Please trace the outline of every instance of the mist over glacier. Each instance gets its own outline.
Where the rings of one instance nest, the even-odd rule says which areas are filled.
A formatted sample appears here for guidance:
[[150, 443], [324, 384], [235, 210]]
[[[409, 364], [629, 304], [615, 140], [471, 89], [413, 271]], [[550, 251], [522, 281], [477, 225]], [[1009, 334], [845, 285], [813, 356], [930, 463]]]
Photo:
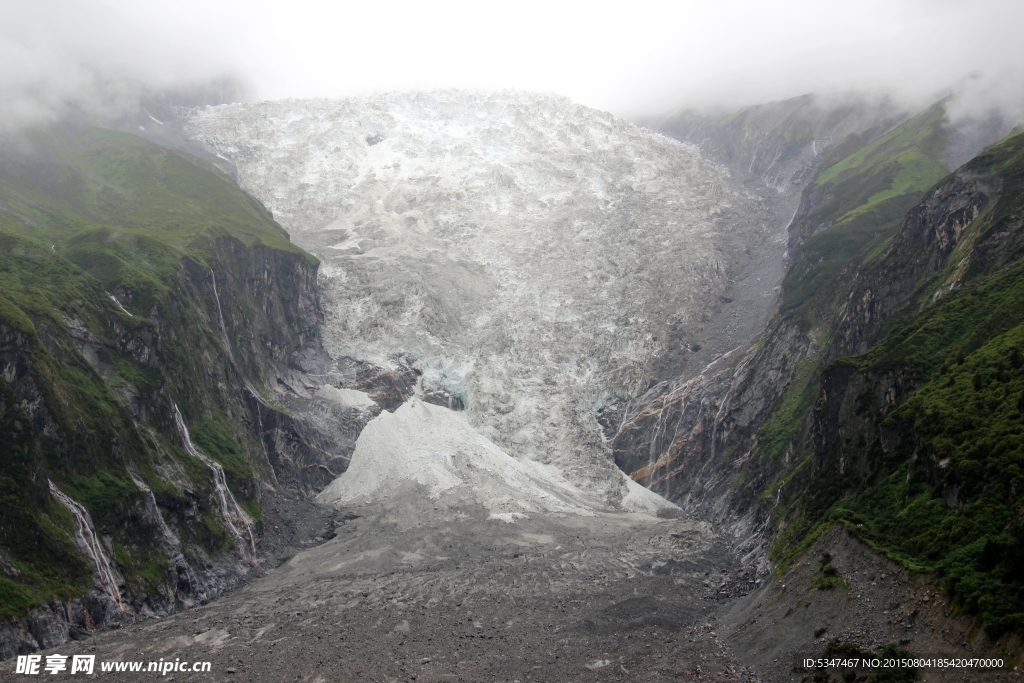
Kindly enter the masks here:
[[192, 137], [235, 165], [241, 186], [264, 202], [297, 243], [322, 259], [320, 278], [326, 312], [324, 339], [329, 352], [382, 363], [413, 362], [423, 373], [423, 389], [443, 389], [462, 398], [475, 429], [512, 455], [557, 465], [575, 483], [615, 504], [627, 491], [610, 458], [594, 414], [604, 403], [636, 394], [665, 372], [699, 372], [691, 355], [726, 351], [746, 339], [708, 338], [708, 322], [721, 317], [731, 282], [779, 230], [765, 200], [739, 187], [724, 169], [704, 159], [696, 149], [557, 96], [449, 91], [336, 100], [297, 100], [219, 106], [193, 111], [186, 127]]

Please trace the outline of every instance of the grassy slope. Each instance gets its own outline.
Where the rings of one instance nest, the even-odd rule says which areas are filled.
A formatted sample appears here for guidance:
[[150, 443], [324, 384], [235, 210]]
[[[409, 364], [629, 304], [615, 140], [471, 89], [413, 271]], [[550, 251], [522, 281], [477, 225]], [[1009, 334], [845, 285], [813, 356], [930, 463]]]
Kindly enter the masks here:
[[[877, 439], [844, 454], [861, 460], [864, 467], [840, 469], [837, 452], [830, 453], [802, 503], [809, 520], [841, 521], [876, 548], [914, 569], [942, 573], [947, 587], [969, 610], [979, 612], [988, 633], [1024, 632], [1024, 305], [1024, 262], [1017, 253], [1006, 254], [1005, 266], [985, 269], [972, 265], [957, 290], [929, 306], [934, 291], [971, 257], [971, 247], [998, 230], [1018, 230], [1024, 203], [1024, 134], [1009, 138], [967, 165], [971, 172], [1004, 184], [998, 203], [987, 210], [968, 228], [945, 268], [931, 277], [885, 338], [865, 354], [841, 361], [869, 377], [886, 377], [900, 372], [922, 386], [882, 422], [887, 444]], [[866, 395], [862, 400], [866, 419], [882, 421], [882, 412]]]
[[[827, 348], [836, 312], [848, 294], [856, 272], [869, 263], [894, 235], [902, 218], [947, 171], [938, 162], [947, 139], [941, 125], [943, 109], [937, 104], [867, 145], [853, 136], [830, 150], [813, 186], [804, 192], [820, 197], [801, 220], [806, 226], [824, 226], [793, 251], [793, 261], [784, 279], [780, 314], [796, 321], [819, 348]], [[805, 420], [818, 393], [823, 362], [817, 355], [802, 361], [780, 404], [760, 430], [759, 440], [763, 448], [778, 459]]]
[[812, 189], [822, 197], [803, 220], [807, 225], [822, 226], [797, 249], [792, 266], [784, 279], [781, 309], [807, 315], [813, 320], [829, 318], [836, 298], [844, 295], [844, 287], [850, 283], [846, 276], [893, 236], [906, 212], [920, 201], [926, 191], [949, 172], [938, 162], [947, 140], [941, 124], [943, 113], [942, 105], [935, 105], [875, 141], [848, 154], [849, 144], [840, 144], [819, 172]]
[[[83, 594], [92, 585], [91, 568], [67, 538], [73, 521], [45, 490], [47, 477], [88, 508], [98, 528], [113, 537], [119, 568], [136, 594], [151, 590], [163, 577], [167, 560], [154, 544], [160, 534], [139, 516], [142, 495], [131, 483], [125, 467], [133, 467], [149, 484], [163, 505], [177, 509], [181, 492], [158, 476], [156, 466], [172, 456], [200, 494], [211, 487], [204, 467], [182, 452], [172, 434], [167, 440], [137, 425], [124, 404], [128, 388], [156, 407], [179, 401], [190, 423], [203, 425], [196, 438], [214, 457], [223, 458], [232, 484], [251, 483], [253, 475], [232, 436], [213, 417], [190, 413], [204, 389], [203, 359], [216, 358], [220, 337], [181, 289], [178, 274], [184, 258], [202, 265], [214, 257], [214, 240], [225, 236], [303, 255], [263, 208], [220, 175], [130, 135], [101, 129], [59, 129], [34, 132], [19, 141], [7, 140], [0, 161], [0, 356], [20, 353], [29, 363], [29, 377], [54, 425], [41, 434], [21, 407], [13, 385], [0, 382], [0, 618], [15, 616], [51, 598]], [[183, 538], [214, 554], [231, 546], [215, 510], [202, 504], [197, 524], [181, 520]], [[107, 350], [114, 373], [101, 376], [75, 351], [68, 324], [79, 320]], [[141, 358], [126, 340], [150, 339], [159, 358]], [[123, 313], [109, 295], [116, 292], [130, 315]]]

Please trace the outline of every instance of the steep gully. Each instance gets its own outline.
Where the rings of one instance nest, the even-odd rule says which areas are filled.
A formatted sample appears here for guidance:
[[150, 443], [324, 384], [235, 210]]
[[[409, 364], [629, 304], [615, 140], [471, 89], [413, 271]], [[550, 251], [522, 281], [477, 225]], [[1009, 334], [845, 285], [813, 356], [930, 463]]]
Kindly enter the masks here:
[[[87, 649], [110, 658], [143, 651], [151, 660], [166, 655], [215, 660], [220, 667], [260, 681], [297, 673], [303, 680], [553, 678], [595, 674], [618, 678], [700, 675], [704, 679], [745, 680], [752, 676], [713, 629], [730, 600], [761, 585], [766, 567], [756, 534], [743, 540], [742, 525], [724, 529], [684, 520], [671, 507], [610, 514], [598, 499], [586, 515], [526, 515], [509, 526], [471, 496], [430, 496], [414, 487], [383, 498], [346, 502], [319, 537], [329, 541], [296, 557], [268, 577], [203, 608], [198, 619], [184, 613], [132, 632], [97, 636]], [[611, 441], [617, 464], [640, 480], [706, 518], [725, 517], [718, 491], [727, 475], [716, 467], [714, 445], [724, 430], [736, 428], [723, 414], [732, 397], [743, 393], [737, 369], [750, 361], [741, 344], [720, 352], [696, 375], [657, 384], [638, 398], [608, 404], [598, 416], [607, 430], [615, 428]], [[678, 458], [694, 463], [689, 490], [674, 494], [657, 471]], [[399, 366], [387, 373], [395, 382], [390, 411], [416, 391], [418, 370]], [[329, 371], [337, 386], [357, 387], [365, 366], [344, 358]], [[289, 400], [307, 399], [318, 384], [310, 374], [281, 377]], [[239, 522], [253, 539], [246, 517], [225, 486], [220, 488], [222, 513], [227, 523]], [[677, 452], [686, 439], [708, 442], [710, 451]], [[744, 289], [764, 300], [765, 284], [756, 277]], [[726, 399], [712, 403], [700, 399], [711, 387]], [[451, 405], [452, 396], [434, 390], [433, 402]], [[177, 411], [176, 418], [186, 449], [191, 441]], [[246, 535], [232, 525], [244, 558]], [[741, 565], [733, 551], [738, 542], [747, 555]], [[638, 450], [647, 456], [643, 461], [627, 462]], [[217, 296], [219, 326], [227, 337]], [[428, 519], [422, 516], [425, 504], [433, 508]], [[754, 319], [770, 310], [762, 304]]]

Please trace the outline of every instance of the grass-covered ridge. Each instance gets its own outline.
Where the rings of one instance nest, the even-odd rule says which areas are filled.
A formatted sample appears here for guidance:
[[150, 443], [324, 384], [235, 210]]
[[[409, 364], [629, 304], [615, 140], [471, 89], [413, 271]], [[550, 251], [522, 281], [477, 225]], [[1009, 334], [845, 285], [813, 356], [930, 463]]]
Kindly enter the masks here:
[[[960, 173], [999, 189], [997, 200], [966, 227], [945, 266], [920, 283], [914, 297], [887, 322], [888, 333], [866, 353], [836, 361], [827, 371], [833, 376], [849, 376], [845, 393], [824, 399], [842, 407], [837, 438], [820, 456], [813, 476], [797, 499], [779, 550], [800, 549], [822, 526], [839, 521], [875, 548], [915, 570], [940, 573], [947, 589], [967, 610], [978, 613], [987, 631], [995, 637], [1010, 630], [1024, 634], [1024, 258], [1024, 134], [1010, 137], [969, 163]], [[900, 400], [894, 405], [890, 387], [902, 387]]]
[[805, 316], [812, 325], [829, 317], [837, 301], [844, 296], [852, 276], [864, 262], [879, 251], [894, 234], [907, 211], [921, 200], [928, 189], [949, 173], [939, 161], [948, 140], [942, 124], [945, 109], [938, 103], [878, 139], [848, 154], [852, 140], [829, 151], [829, 158], [806, 194], [817, 197], [808, 213], [800, 219], [810, 236], [797, 247], [793, 262], [784, 279], [781, 310]]
[[[824, 355], [835, 332], [836, 312], [842, 308], [859, 272], [875, 261], [897, 231], [904, 216], [946, 172], [938, 161], [948, 141], [943, 126], [943, 108], [940, 102], [870, 143], [854, 135], [830, 149], [814, 183], [804, 191], [803, 208], [793, 225], [793, 234], [803, 237], [793, 245], [793, 260], [784, 278], [778, 318], [785, 324], [800, 328], [811, 351], [797, 361], [783, 395], [760, 428], [753, 467], [774, 470], [805, 424], [820, 390], [821, 374], [827, 362]], [[799, 456], [780, 481], [802, 475]], [[776, 489], [762, 493], [765, 500], [778, 494]], [[745, 473], [744, 478], [757, 478]]]
[[[153, 491], [164, 516], [188, 549], [212, 559], [234, 547], [223, 526], [207, 469], [184, 452], [173, 422], [173, 405], [177, 405], [211, 457], [223, 463], [238, 501], [258, 516], [257, 483], [264, 460], [241, 418], [238, 387], [249, 381], [260, 387], [265, 344], [251, 324], [266, 312], [256, 309], [249, 296], [274, 274], [248, 275], [260, 250], [309, 266], [317, 261], [294, 245], [265, 209], [219, 173], [131, 135], [97, 128], [63, 127], [0, 139], [0, 385], [0, 619], [20, 616], [42, 602], [81, 595], [93, 586], [93, 568], [70, 541], [74, 521], [49, 493], [47, 479], [88, 509], [100, 535], [110, 537], [112, 556], [132, 598], [143, 600], [165, 581], [173, 581], [160, 541], [161, 534], [133, 477], [141, 478]], [[216, 271], [219, 286], [233, 348], [226, 348], [211, 285]]]
[[[19, 234], [59, 248], [75, 241], [82, 252], [88, 243], [110, 244], [100, 250], [115, 258], [131, 255], [131, 261], [123, 265], [162, 275], [178, 266], [173, 254], [191, 253], [202, 258], [207, 253], [196, 241], [226, 233], [249, 245], [258, 243], [314, 258], [289, 242], [286, 232], [273, 221], [266, 209], [218, 172], [191, 162], [166, 149], [121, 132], [96, 128], [55, 129], [30, 133], [17, 148], [9, 144], [5, 151], [0, 201], [7, 211], [0, 212], [0, 223], [16, 227]], [[104, 270], [100, 280], [119, 274]]]

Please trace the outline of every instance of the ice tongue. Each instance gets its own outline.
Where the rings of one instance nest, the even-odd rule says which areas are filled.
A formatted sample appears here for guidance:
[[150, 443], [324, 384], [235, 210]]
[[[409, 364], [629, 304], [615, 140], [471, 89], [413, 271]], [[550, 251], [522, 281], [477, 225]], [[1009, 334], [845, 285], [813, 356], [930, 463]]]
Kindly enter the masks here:
[[[525, 516], [550, 513], [590, 516], [609, 509], [605, 502], [582, 491], [567, 480], [555, 466], [512, 457], [475, 430], [464, 413], [412, 399], [392, 413], [383, 412], [365, 427], [357, 441], [349, 469], [337, 478], [317, 496], [319, 502], [339, 507], [356, 504], [380, 502], [417, 492], [426, 501], [451, 501], [472, 500], [492, 518], [512, 522]], [[675, 506], [622, 475], [628, 492], [616, 510], [659, 516], [680, 511]]]
[[590, 515], [605, 507], [568, 482], [555, 467], [511, 457], [473, 428], [465, 414], [413, 399], [399, 407], [394, 413], [383, 412], [365, 427], [356, 444], [349, 469], [322, 491], [317, 498], [319, 502], [338, 506], [382, 500], [398, 494], [407, 495], [411, 485], [429, 499], [460, 496], [472, 498], [494, 518], [510, 521], [525, 515], [550, 512]]

